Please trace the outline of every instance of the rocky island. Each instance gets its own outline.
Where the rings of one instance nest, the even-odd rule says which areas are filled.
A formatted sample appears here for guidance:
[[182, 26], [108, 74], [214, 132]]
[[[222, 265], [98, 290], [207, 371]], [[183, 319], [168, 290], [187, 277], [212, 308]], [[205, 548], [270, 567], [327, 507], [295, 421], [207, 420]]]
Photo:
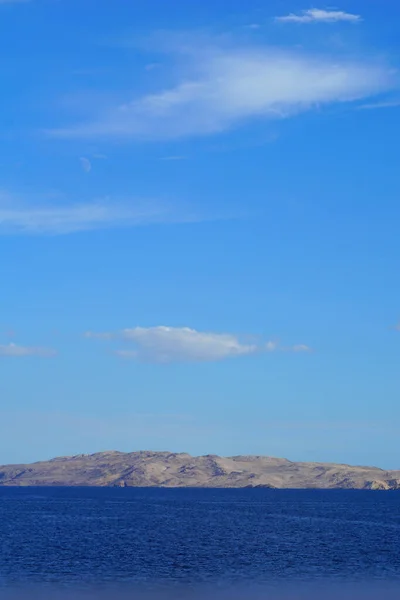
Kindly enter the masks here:
[[363, 489], [380, 490], [400, 489], [400, 471], [387, 471], [374, 467], [351, 466], [343, 464], [300, 462], [293, 462], [287, 459], [262, 456], [244, 456], [222, 457], [214, 455], [194, 456], [184, 453], [158, 452], [144, 451], [128, 453], [111, 451], [85, 455], [59, 457], [48, 461], [25, 464], [0, 466], [0, 486], [107, 486], [130, 487], [171, 487], [238, 488], [255, 487], [278, 488]]

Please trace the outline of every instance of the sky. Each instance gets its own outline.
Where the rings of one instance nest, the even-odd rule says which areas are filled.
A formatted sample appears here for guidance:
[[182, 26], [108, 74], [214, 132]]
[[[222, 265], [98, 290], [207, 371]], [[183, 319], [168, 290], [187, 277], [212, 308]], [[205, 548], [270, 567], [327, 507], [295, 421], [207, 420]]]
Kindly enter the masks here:
[[293, 460], [342, 462], [400, 468], [400, 287], [399, 272], [400, 7], [397, 0], [345, 0], [336, 6], [287, 0], [187, 2], [183, 0], [0, 0], [1, 87], [0, 134], [0, 465], [105, 450], [133, 451], [142, 449], [224, 455], [253, 454], [280, 456]]

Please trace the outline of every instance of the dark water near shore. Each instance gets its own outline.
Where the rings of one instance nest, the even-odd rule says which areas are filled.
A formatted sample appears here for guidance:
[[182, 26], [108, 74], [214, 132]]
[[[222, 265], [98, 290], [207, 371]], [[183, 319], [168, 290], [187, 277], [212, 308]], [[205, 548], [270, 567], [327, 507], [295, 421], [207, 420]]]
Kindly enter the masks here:
[[[400, 492], [253, 490], [198, 490], [47, 488], [0, 488], [0, 592], [4, 597], [12, 590], [43, 590], [44, 585], [58, 590], [97, 589], [96, 597], [100, 597], [106, 588], [119, 586], [122, 596], [132, 590], [170, 590], [208, 590], [206, 597], [230, 589], [230, 598], [243, 590], [254, 590], [241, 597], [274, 597], [288, 588], [298, 599], [300, 590], [319, 583], [342, 598], [349, 584], [363, 585], [362, 598], [400, 598]], [[273, 588], [273, 596], [266, 593]], [[396, 586], [397, 594], [391, 595]]]

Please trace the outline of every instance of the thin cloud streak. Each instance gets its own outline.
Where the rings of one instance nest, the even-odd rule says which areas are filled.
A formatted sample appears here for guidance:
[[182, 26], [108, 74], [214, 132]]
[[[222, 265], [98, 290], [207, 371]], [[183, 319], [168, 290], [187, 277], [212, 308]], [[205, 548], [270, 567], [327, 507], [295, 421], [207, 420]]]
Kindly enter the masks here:
[[388, 100], [379, 102], [369, 103], [359, 106], [359, 110], [372, 110], [388, 108], [396, 108], [400, 107], [400, 99], [395, 99], [397, 100]]
[[[397, 85], [393, 72], [381, 64], [373, 63], [363, 58], [357, 60], [331, 59], [323, 56], [307, 55], [297, 51], [283, 51], [268, 47], [227, 48], [218, 46], [211, 41], [209, 47], [203, 46], [201, 50], [195, 46], [187, 51], [185, 58], [189, 63], [178, 84], [155, 93], [136, 98], [99, 114], [91, 121], [78, 124], [70, 128], [53, 130], [48, 133], [55, 138], [110, 138], [130, 140], [157, 140], [217, 134], [243, 124], [252, 119], [277, 119], [288, 118], [317, 107], [337, 103], [365, 100]], [[181, 58], [178, 48], [175, 53]]]
[[7, 197], [0, 198], [0, 235], [20, 234], [41, 235], [59, 235], [101, 229], [121, 227], [132, 227], [156, 224], [192, 223], [211, 219], [185, 209], [149, 201], [113, 202], [109, 199], [72, 204], [38, 204], [34, 205]]
[[359, 23], [362, 19], [360, 15], [353, 14], [342, 11], [334, 10], [312, 9], [307, 10], [303, 10], [301, 14], [296, 14], [292, 13], [288, 15], [276, 17], [275, 20], [279, 22], [308, 23], [322, 22], [329, 23], [334, 23], [342, 21], [354, 23]]
[[15, 358], [30, 357], [53, 357], [57, 354], [56, 350], [50, 348], [38, 347], [21, 346], [13, 343], [6, 345], [0, 345], [0, 357], [11, 357]]
[[213, 362], [236, 357], [253, 355], [277, 351], [304, 352], [311, 350], [305, 345], [299, 345], [285, 348], [273, 341], [254, 343], [249, 343], [230, 333], [201, 332], [188, 327], [178, 327], [157, 326], [148, 328], [138, 327], [130, 329], [125, 329], [119, 332], [108, 332], [102, 333], [86, 332], [86, 337], [95, 339], [125, 341], [133, 345], [133, 349], [116, 349], [115, 354], [123, 358], [156, 363], [189, 362]]

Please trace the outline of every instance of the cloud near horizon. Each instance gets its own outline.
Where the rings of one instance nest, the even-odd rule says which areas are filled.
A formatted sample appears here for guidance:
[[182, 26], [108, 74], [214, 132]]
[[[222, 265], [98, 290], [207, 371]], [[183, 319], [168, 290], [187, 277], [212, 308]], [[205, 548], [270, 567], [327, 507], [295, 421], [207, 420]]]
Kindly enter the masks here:
[[16, 358], [33, 356], [38, 357], [53, 357], [57, 354], [56, 350], [50, 348], [40, 347], [36, 347], [22, 346], [12, 343], [5, 345], [0, 345], [0, 357], [14, 357]]
[[315, 54], [307, 54], [299, 50], [284, 50], [268, 46], [240, 46], [236, 44], [224, 45], [218, 40], [208, 39], [201, 43], [193, 41], [174, 45], [167, 50], [177, 61], [178, 80], [175, 84], [153, 93], [135, 97], [126, 91], [127, 101], [96, 113], [95, 105], [90, 107], [93, 117], [74, 126], [50, 130], [49, 135], [60, 138], [96, 138], [128, 140], [157, 140], [217, 134], [256, 119], [278, 119], [291, 117], [314, 108], [337, 103], [351, 102], [368, 99], [395, 87], [395, 78], [391, 68], [363, 56], [356, 60]]
[[322, 22], [333, 23], [343, 21], [357, 23], [361, 21], [362, 19], [360, 15], [348, 13], [343, 11], [335, 10], [313, 9], [310, 9], [301, 11], [301, 14], [296, 14], [292, 13], [288, 15], [275, 17], [275, 20], [281, 22], [308, 23]]
[[132, 359], [147, 362], [163, 363], [182, 362], [211, 362], [236, 357], [253, 355], [281, 350], [296, 352], [306, 352], [310, 350], [307, 345], [299, 345], [285, 348], [273, 341], [258, 343], [248, 343], [239, 339], [236, 335], [223, 333], [207, 332], [202, 332], [186, 327], [155, 326], [147, 328], [137, 327], [114, 333], [99, 333], [87, 332], [85, 337], [97, 339], [125, 341], [134, 345], [133, 349], [118, 349], [114, 353], [123, 358]]

